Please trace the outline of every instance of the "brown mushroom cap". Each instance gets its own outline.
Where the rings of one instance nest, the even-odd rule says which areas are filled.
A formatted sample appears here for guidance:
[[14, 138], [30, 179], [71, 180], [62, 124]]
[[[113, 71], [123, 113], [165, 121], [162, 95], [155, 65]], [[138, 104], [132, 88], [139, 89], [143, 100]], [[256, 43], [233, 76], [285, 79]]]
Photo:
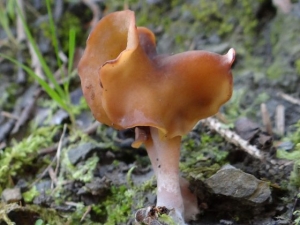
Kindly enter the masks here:
[[163, 134], [169, 138], [185, 134], [190, 131], [197, 121], [217, 113], [221, 105], [230, 99], [232, 91], [232, 81], [231, 66], [234, 60], [234, 52], [232, 48], [225, 56], [205, 51], [191, 51], [169, 56], [162, 56], [156, 55], [155, 44], [155, 38], [152, 32], [146, 28], [136, 28], [133, 11], [127, 10], [110, 14], [102, 19], [90, 35], [84, 55], [79, 64], [79, 74], [81, 78], [83, 91], [89, 105], [96, 119], [101, 122], [119, 129], [124, 129], [139, 126], [150, 126], [158, 128]]

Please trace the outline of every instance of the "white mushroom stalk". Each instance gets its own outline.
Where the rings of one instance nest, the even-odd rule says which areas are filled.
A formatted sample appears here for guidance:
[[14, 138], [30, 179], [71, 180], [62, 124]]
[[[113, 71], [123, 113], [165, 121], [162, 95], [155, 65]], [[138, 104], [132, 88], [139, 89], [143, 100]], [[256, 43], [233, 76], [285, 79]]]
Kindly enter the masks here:
[[143, 128], [136, 128], [136, 140], [135, 144], [140, 144], [140, 142], [144, 142], [149, 157], [155, 174], [157, 179], [157, 201], [156, 206], [163, 206], [175, 211], [173, 216], [177, 223], [184, 224], [184, 219], [189, 220], [196, 216], [199, 212], [197, 204], [197, 198], [190, 191], [188, 187], [189, 184], [182, 178], [180, 178], [179, 171], [180, 148], [181, 142], [181, 136], [177, 136], [169, 139], [164, 137], [157, 128], [151, 127], [147, 127]]

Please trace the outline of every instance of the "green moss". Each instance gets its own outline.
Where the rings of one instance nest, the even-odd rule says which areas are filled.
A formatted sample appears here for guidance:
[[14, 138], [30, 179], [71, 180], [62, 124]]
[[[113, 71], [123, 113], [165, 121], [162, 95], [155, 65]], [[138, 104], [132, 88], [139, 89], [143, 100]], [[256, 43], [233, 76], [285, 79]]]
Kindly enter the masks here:
[[[296, 131], [292, 133], [290, 137], [292, 141], [296, 144], [300, 144], [300, 119], [295, 125], [296, 130], [294, 130]], [[299, 148], [300, 150], [300, 147]]]
[[29, 190], [27, 191], [22, 194], [23, 197], [25, 202], [28, 203], [32, 202], [35, 197], [39, 196], [40, 193], [37, 190], [36, 186], [34, 186]]
[[279, 59], [278, 60], [273, 62], [273, 63], [267, 70], [267, 74], [268, 78], [272, 79], [273, 80], [277, 79], [284, 75], [284, 68], [286, 68], [284, 64], [284, 62]]
[[296, 70], [298, 75], [300, 76], [300, 59], [297, 59], [295, 62]]
[[54, 127], [48, 126], [50, 127], [42, 127], [36, 130], [30, 135], [24, 138], [21, 142], [17, 143], [14, 139], [11, 147], [8, 147], [3, 150], [0, 150], [0, 192], [2, 191], [1, 187], [10, 187], [13, 185], [12, 178], [19, 174], [23, 170], [25, 166], [31, 165], [33, 161], [37, 156], [39, 149], [47, 147], [52, 144], [52, 139], [57, 132], [60, 127]]
[[154, 176], [150, 179], [139, 185], [140, 186], [133, 185], [133, 181], [131, 179], [131, 174], [134, 168], [133, 166], [127, 173], [127, 185], [121, 185], [117, 186], [115, 185], [111, 186], [110, 192], [103, 201], [98, 204], [93, 206], [93, 211], [97, 216], [97, 218], [101, 218], [101, 224], [108, 225], [112, 225], [125, 223], [129, 221], [129, 219], [133, 217], [136, 210], [144, 207], [145, 199], [145, 194], [155, 192], [156, 187], [153, 185], [154, 181]]
[[[62, 16], [62, 17], [56, 27], [56, 32], [57, 38], [59, 41], [63, 51], [67, 54], [69, 47], [69, 35], [70, 29], [74, 29], [76, 34], [76, 39], [77, 43], [84, 43], [87, 37], [87, 33], [86, 32], [82, 32], [82, 26], [81, 22], [79, 18], [73, 14], [67, 11]], [[52, 36], [49, 21], [44, 21], [46, 22], [41, 23], [40, 28], [38, 28], [42, 30], [44, 36], [50, 40], [52, 40]]]
[[182, 152], [181, 150], [182, 160], [180, 166], [180, 170], [184, 173], [186, 177], [190, 178], [199, 179], [203, 179], [209, 177], [213, 174], [218, 170], [219, 170], [222, 165], [226, 163], [226, 158], [229, 152], [220, 150], [223, 143], [223, 139], [218, 135], [208, 135], [207, 133], [201, 132], [201, 141], [200, 143], [193, 139], [187, 136], [183, 139]]
[[19, 89], [17, 84], [13, 82], [3, 89], [5, 90], [1, 89], [2, 93], [0, 97], [0, 105], [2, 110], [7, 111], [12, 111], [16, 103], [16, 96], [18, 96]]
[[165, 224], [172, 225], [176, 225], [176, 224], [173, 219], [173, 218], [168, 215], [164, 214], [160, 214], [162, 215], [159, 215], [158, 221], [159, 221]]
[[133, 204], [134, 191], [131, 189], [129, 189], [124, 185], [119, 187], [114, 187], [111, 189], [112, 195], [105, 202], [107, 215], [107, 219], [105, 223], [105, 225], [112, 225], [119, 224], [123, 222], [126, 222], [131, 215], [131, 207]]
[[96, 213], [98, 218], [103, 218], [103, 221], [102, 221], [104, 225], [111, 225], [120, 224], [128, 221], [129, 217], [131, 217], [131, 208], [133, 204], [133, 199], [135, 191], [134, 190], [129, 188], [125, 185], [120, 185], [122, 186], [112, 186], [110, 190], [111, 192], [109, 196], [103, 201], [99, 204], [93, 206], [92, 208], [94, 213]]
[[85, 32], [82, 32], [82, 27], [80, 19], [71, 13], [67, 12], [65, 13], [64, 13], [61, 19], [61, 23], [58, 24], [58, 29], [57, 31], [58, 35], [58, 39], [61, 40], [61, 45], [64, 52], [68, 52], [69, 46], [69, 32], [71, 28], [75, 30], [76, 35], [76, 39], [77, 43], [83, 43], [87, 36], [86, 36]]
[[[24, 222], [28, 220], [32, 220], [32, 218], [36, 218], [36, 224], [38, 220], [42, 220], [44, 225], [49, 224], [47, 225], [65, 224], [69, 219], [67, 217], [57, 213], [54, 209], [43, 208], [39, 206], [26, 204], [28, 205], [24, 206], [21, 206], [15, 203], [9, 204], [0, 203], [0, 222], [4, 221], [9, 225], [13, 225], [16, 223], [10, 219], [8, 216], [9, 212], [20, 212], [25, 215], [23, 219], [21, 220]], [[84, 213], [81, 210], [80, 213]], [[70, 216], [69, 218], [71, 218], [74, 216]], [[79, 220], [76, 221], [79, 223]]]
[[290, 180], [291, 184], [299, 188], [300, 186], [300, 119], [295, 126], [297, 128], [296, 129], [293, 133], [289, 134], [285, 139], [289, 141], [292, 141], [295, 145], [294, 149], [290, 152], [280, 149], [277, 150], [277, 157], [294, 161], [293, 171], [291, 172], [290, 176]]
[[247, 0], [237, 1], [232, 0], [220, 1], [210, 1], [202, 0], [197, 2], [187, 5], [187, 9], [193, 16], [201, 28], [206, 32], [203, 33], [216, 33], [221, 36], [223, 36], [233, 32], [234, 28], [241, 30], [245, 37], [253, 35], [258, 23], [257, 18], [256, 20], [255, 15], [258, 5], [261, 1], [252, 2]]

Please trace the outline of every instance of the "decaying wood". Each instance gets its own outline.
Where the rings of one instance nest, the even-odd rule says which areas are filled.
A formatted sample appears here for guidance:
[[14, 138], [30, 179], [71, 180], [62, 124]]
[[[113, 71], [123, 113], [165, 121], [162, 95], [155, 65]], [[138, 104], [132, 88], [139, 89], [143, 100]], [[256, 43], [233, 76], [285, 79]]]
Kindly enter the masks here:
[[239, 135], [232, 131], [228, 129], [222, 127], [222, 125], [217, 119], [210, 117], [209, 118], [199, 121], [202, 122], [206, 125], [211, 129], [215, 131], [229, 142], [239, 147], [246, 152], [252, 156], [261, 160], [265, 159], [264, 158], [264, 156], [262, 152], [255, 146], [249, 144], [246, 140], [242, 139]]

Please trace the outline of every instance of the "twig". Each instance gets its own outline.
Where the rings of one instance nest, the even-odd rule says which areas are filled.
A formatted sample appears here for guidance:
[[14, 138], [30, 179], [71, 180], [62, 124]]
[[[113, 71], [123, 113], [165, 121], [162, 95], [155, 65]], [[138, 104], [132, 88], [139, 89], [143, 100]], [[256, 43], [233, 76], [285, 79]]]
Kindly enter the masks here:
[[17, 34], [17, 40], [19, 43], [25, 40], [26, 40], [26, 36], [23, 24], [22, 23], [21, 16], [23, 16], [24, 18], [24, 7], [23, 0], [17, 0], [17, 4], [20, 10], [22, 15], [21, 15], [18, 13], [17, 12], [16, 26], [17, 30], [16, 28]]
[[[25, 34], [21, 18], [21, 16], [25, 19], [26, 17], [25, 12], [23, 8], [23, 0], [18, 0], [17, 2], [19, 9], [20, 7], [21, 15], [17, 14], [20, 28], [20, 36], [17, 38], [22, 38], [22, 40], [26, 40], [27, 42], [27, 43], [31, 57], [31, 64], [34, 69], [34, 72], [39, 76], [44, 79], [43, 73], [42, 71], [42, 67], [38, 57], [32, 45]], [[22, 31], [23, 33], [23, 34], [21, 33]]]
[[[0, 141], [4, 140], [11, 134], [13, 129], [16, 131], [17, 128], [13, 128], [18, 124], [17, 126], [19, 126], [23, 125], [26, 119], [28, 119], [29, 114], [25, 114], [27, 113], [25, 112], [27, 107], [30, 108], [29, 106], [34, 99], [33, 99], [38, 90], [36, 86], [33, 86], [28, 89], [25, 92], [18, 100], [18, 102], [15, 106], [13, 112], [10, 114], [14, 116], [14, 117], [18, 117], [18, 121], [14, 118], [10, 118], [7, 122], [1, 125]], [[32, 94], [33, 90], [35, 94]]]
[[128, 10], [129, 8], [128, 0], [124, 0], [123, 6], [123, 10]]
[[[44, 155], [49, 154], [57, 150], [58, 144], [59, 143], [55, 143], [55, 144], [46, 148], [44, 148], [40, 150], [39, 149], [38, 155]], [[68, 141], [64, 140], [65, 143], [63, 145], [67, 144], [67, 142]]]
[[272, 125], [269, 113], [267, 107], [265, 103], [262, 103], [260, 108], [261, 108], [262, 119], [264, 127], [268, 134], [272, 134], [273, 133], [272, 129]]
[[283, 136], [285, 132], [285, 107], [282, 105], [278, 105], [276, 108], [276, 130], [279, 135]]
[[[50, 154], [51, 153], [56, 151], [58, 147], [58, 144], [57, 143], [55, 144], [54, 145], [47, 148], [42, 149], [37, 153], [40, 155]], [[96, 130], [100, 124], [100, 123], [96, 121], [97, 122], [95, 122], [82, 132], [84, 132], [84, 133], [89, 135], [95, 132]], [[68, 138], [67, 138], [63, 140], [62, 145], [62, 146], [66, 145], [69, 141]]]
[[281, 10], [284, 14], [288, 14], [291, 10], [292, 9], [292, 5], [291, 0], [274, 0], [272, 1], [273, 5], [274, 5]]
[[10, 113], [5, 111], [1, 111], [1, 116], [16, 120], [20, 119], [16, 116]]
[[45, 79], [45, 77], [42, 71], [42, 67], [38, 57], [31, 43], [28, 41], [29, 52], [31, 56], [31, 65], [34, 69], [35, 74], [39, 76], [40, 78]]
[[0, 145], [0, 149], [4, 149], [6, 147], [6, 143], [5, 142], [1, 142]]
[[86, 129], [85, 128], [84, 133], [88, 134], [89, 135], [96, 132], [96, 131], [100, 124], [98, 121], [96, 121]]
[[98, 6], [94, 1], [90, 0], [82, 0], [83, 2], [84, 3], [90, 8], [93, 14], [93, 18], [91, 22], [90, 23], [92, 30], [95, 27], [99, 20], [101, 16], [101, 12]]
[[90, 205], [86, 207], [88, 208], [87, 209], [81, 218], [80, 222], [83, 222], [85, 218], [88, 214], [88, 212], [89, 214], [92, 208], [92, 206]]
[[201, 121], [200, 121], [209, 126], [210, 129], [214, 130], [229, 142], [239, 147], [246, 152], [252, 156], [261, 160], [265, 159], [264, 158], [264, 157], [260, 150], [256, 148], [256, 146], [251, 145], [237, 134], [228, 129], [222, 128], [222, 124], [217, 120], [211, 117], [208, 118]]
[[79, 204], [79, 203], [74, 202], [70, 201], [66, 201], [65, 204], [65, 205], [77, 207]]
[[300, 99], [295, 98], [289, 95], [282, 92], [278, 92], [277, 95], [278, 96], [291, 103], [294, 104], [300, 105]]
[[58, 171], [59, 171], [60, 159], [61, 154], [62, 142], [64, 138], [67, 126], [68, 125], [64, 124], [63, 131], [59, 141], [57, 150], [56, 159], [57, 162], [56, 167], [54, 173], [54, 175], [57, 179]]
[[62, 0], [56, 0], [55, 3], [54, 12], [53, 14], [55, 22], [58, 22], [60, 19], [63, 13], [64, 9], [64, 5]]
[[51, 189], [55, 188], [54, 187], [54, 184], [57, 185], [57, 177], [52, 167], [49, 167], [48, 172], [50, 177], [52, 181], [51, 185]]
[[29, 185], [29, 188], [33, 187], [36, 183], [42, 179], [46, 174], [47, 172], [48, 174], [49, 169], [52, 168], [53, 165], [56, 160], [56, 156], [55, 155], [51, 162], [47, 167], [42, 173], [33, 183]]
[[41, 92], [41, 90], [40, 88], [36, 88], [36, 90], [30, 101], [25, 107], [22, 111], [15, 125], [14, 126], [13, 131], [12, 129], [11, 134], [14, 134], [18, 132], [20, 127], [25, 124], [30, 116], [32, 111], [33, 111], [35, 104]]
[[[17, 13], [16, 25], [17, 39], [18, 43], [21, 43], [26, 40], [26, 36], [23, 24], [22, 23], [21, 16], [25, 16], [24, 15], [24, 7], [23, 0], [18, 0], [17, 3], [22, 15], [19, 15], [21, 14]], [[18, 74], [17, 72], [18, 77], [17, 79], [18, 83], [22, 83], [25, 82], [25, 75], [24, 71], [21, 66], [18, 66]], [[17, 54], [17, 60], [22, 63], [23, 61], [22, 53], [22, 49], [19, 49], [18, 53]]]

